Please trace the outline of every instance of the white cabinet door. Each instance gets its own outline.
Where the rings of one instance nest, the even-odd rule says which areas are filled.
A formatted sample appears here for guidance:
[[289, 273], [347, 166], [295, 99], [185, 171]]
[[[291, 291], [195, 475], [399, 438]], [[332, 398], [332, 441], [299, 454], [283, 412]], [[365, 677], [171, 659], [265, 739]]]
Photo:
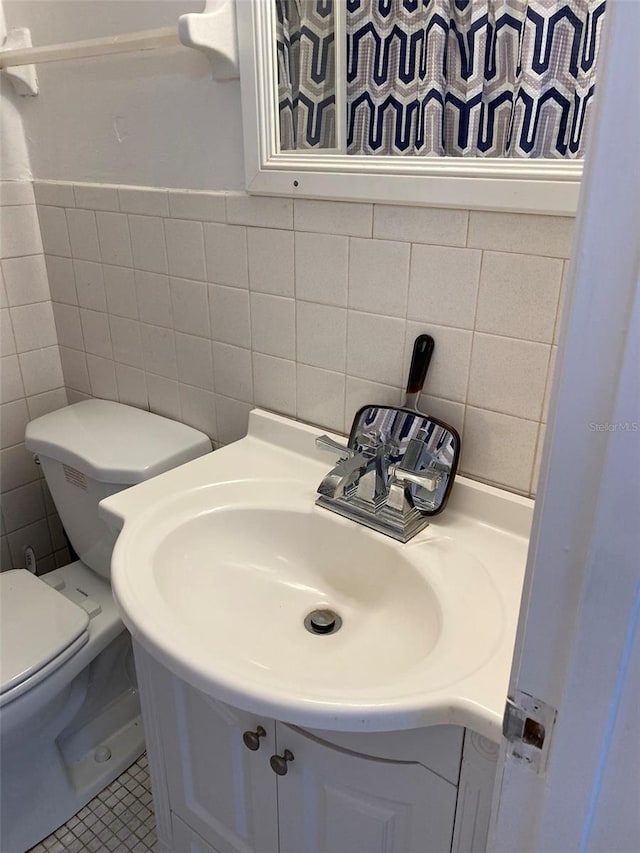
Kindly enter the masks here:
[[280, 853], [450, 853], [456, 802], [456, 787], [419, 764], [375, 759], [334, 747], [277, 723], [278, 754], [289, 748], [295, 758], [287, 764], [287, 775], [278, 777], [278, 799], [280, 822]]
[[216, 853], [218, 852], [174, 814], [172, 814], [173, 840], [173, 849], [174, 853]]
[[[171, 809], [219, 853], [277, 853], [277, 805], [274, 775], [269, 766], [269, 756], [275, 751], [274, 722], [235, 709], [212, 699], [169, 674], [164, 683], [161, 708], [155, 709], [159, 719]], [[243, 732], [256, 730], [260, 724], [266, 731], [257, 751], [251, 751], [243, 744]]]

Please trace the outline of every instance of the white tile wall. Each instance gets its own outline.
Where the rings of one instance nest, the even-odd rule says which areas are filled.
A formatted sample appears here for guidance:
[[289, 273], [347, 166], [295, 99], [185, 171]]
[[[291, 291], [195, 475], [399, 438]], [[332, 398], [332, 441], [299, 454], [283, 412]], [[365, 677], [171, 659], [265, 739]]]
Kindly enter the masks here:
[[0, 207], [15, 205], [33, 205], [35, 201], [33, 185], [29, 182], [23, 181], [0, 181]]
[[476, 320], [476, 330], [522, 339], [548, 343], [552, 342], [564, 263], [558, 259], [501, 252], [486, 251], [484, 255], [479, 291]]
[[134, 270], [135, 292], [134, 297], [137, 303], [140, 321], [171, 328], [173, 321], [168, 276]]
[[204, 282], [174, 278], [170, 278], [170, 288], [172, 304], [173, 325], [176, 330], [186, 333], [208, 337], [210, 330], [209, 312], [207, 286]]
[[162, 219], [158, 217], [135, 215], [130, 215], [129, 220], [134, 266], [139, 269], [160, 273], [167, 273], [168, 269], [165, 240]]
[[114, 187], [108, 187], [98, 184], [84, 184], [73, 186], [76, 207], [102, 211], [119, 211], [119, 205], [117, 189]]
[[294, 226], [297, 231], [341, 235], [346, 235], [352, 237], [373, 237], [373, 204], [361, 204], [333, 201], [297, 200], [294, 203]]
[[349, 307], [361, 311], [378, 313], [388, 316], [405, 318], [407, 314], [407, 304], [410, 252], [410, 244], [379, 239], [365, 239], [353, 238], [350, 242], [349, 273]]
[[113, 359], [118, 363], [143, 369], [142, 341], [140, 329], [140, 325], [137, 321], [117, 316], [111, 316], [109, 324], [113, 353]]
[[206, 222], [210, 221], [217, 222], [226, 222], [226, 211], [225, 198], [223, 194], [214, 195], [206, 193], [170, 190], [168, 195], [170, 215], [177, 219], [191, 219]]
[[295, 416], [296, 412], [296, 366], [295, 362], [274, 357], [254, 352], [252, 362], [254, 390], [254, 401], [256, 405], [268, 408], [272, 408], [284, 414]]
[[291, 199], [250, 196], [243, 194], [229, 193], [226, 197], [226, 221], [231, 224], [237, 224], [262, 227], [268, 226], [279, 229], [293, 229], [293, 203]]
[[146, 375], [143, 370], [133, 368], [116, 362], [116, 377], [119, 401], [127, 405], [130, 405], [145, 409], [149, 408], [149, 400]]
[[296, 309], [295, 300], [288, 298], [259, 293], [252, 293], [250, 301], [252, 337], [252, 346], [254, 350], [266, 354], [295, 360], [296, 341], [295, 335]]
[[[28, 182], [0, 182], [0, 244], [2, 251], [0, 262], [0, 503], [0, 570], [24, 566], [24, 546], [31, 545], [35, 550], [39, 571], [49, 570], [70, 560], [65, 541], [60, 536], [60, 523], [50, 502], [46, 500], [44, 482], [31, 454], [23, 445], [27, 421], [67, 404], [58, 345], [56, 322], [51, 300], [32, 185]], [[62, 220], [53, 216], [49, 233], [50, 242], [64, 254], [69, 247], [64, 210], [52, 207], [47, 209], [62, 214]], [[66, 202], [73, 201], [73, 194], [62, 191], [55, 185], [48, 186], [38, 196], [48, 205], [61, 198]], [[77, 345], [83, 346], [83, 339], [73, 336], [72, 318], [62, 316], [60, 322], [63, 333]], [[54, 262], [53, 280], [59, 270]], [[70, 268], [70, 260], [59, 259]]]
[[[437, 346], [422, 401], [423, 409], [454, 424], [463, 435], [462, 472], [527, 494], [535, 489], [535, 464], [543, 431], [562, 294], [572, 236], [573, 219], [379, 205], [93, 185], [71, 185], [40, 182], [35, 186], [68, 398], [108, 396], [179, 419], [205, 430], [219, 444], [242, 437], [251, 405], [259, 405], [340, 431], [348, 430], [355, 410], [365, 402], [401, 403], [413, 338], [422, 331], [433, 334]], [[15, 386], [15, 365], [7, 355], [8, 388]]]
[[9, 306], [29, 305], [38, 302], [48, 301], [50, 297], [43, 254], [38, 254], [4, 259], [3, 270], [6, 287], [7, 301]]
[[386, 205], [375, 205], [374, 212], [373, 237], [377, 238], [408, 241], [414, 243], [421, 243], [445, 246], [465, 246], [468, 224], [469, 212], [462, 210], [441, 209]]
[[296, 232], [295, 237], [295, 285], [297, 298], [337, 306], [346, 306], [348, 293], [349, 238], [342, 236]]
[[184, 334], [176, 332], [176, 352], [178, 375], [178, 379], [182, 383], [213, 392], [213, 383], [214, 377], [212, 355], [212, 342], [207, 338]]
[[207, 277], [210, 282], [225, 285], [248, 288], [247, 238], [247, 229], [242, 226], [215, 224], [205, 224], [204, 229], [207, 273]]
[[249, 282], [252, 290], [282, 296], [293, 296], [295, 291], [294, 260], [294, 234], [290, 231], [276, 229], [252, 227], [248, 229]]
[[362, 312], [350, 311], [348, 315], [347, 350], [347, 373], [356, 377], [378, 382], [400, 388], [403, 381], [403, 359], [406, 322], [404, 319], [387, 317]]
[[127, 216], [118, 212], [98, 211], [96, 216], [101, 258], [103, 263], [129, 267], [133, 267], [133, 261]]
[[428, 318], [434, 323], [473, 330], [476, 312], [476, 303], [482, 254], [480, 250], [426, 245], [414, 245], [412, 252], [407, 317], [412, 319]]
[[83, 260], [73, 260], [73, 266], [78, 305], [82, 308], [105, 312], [106, 308], [106, 296], [104, 284], [104, 272], [100, 263]]
[[83, 209], [68, 209], [67, 214], [67, 220], [72, 256], [75, 258], [98, 262], [101, 260], [96, 221], [96, 216], [94, 211]]
[[212, 284], [208, 288], [208, 294], [212, 339], [246, 348], [251, 348], [250, 306], [249, 293], [243, 289]]
[[171, 275], [201, 281], [205, 281], [205, 261], [203, 231], [202, 222], [179, 219], [165, 219], [164, 223], [169, 272]]
[[4, 206], [2, 210], [2, 228], [0, 232], [0, 258], [13, 258], [42, 253], [42, 245], [36, 210], [33, 204], [15, 205]]
[[298, 300], [296, 307], [297, 361], [304, 364], [346, 373], [347, 309]]

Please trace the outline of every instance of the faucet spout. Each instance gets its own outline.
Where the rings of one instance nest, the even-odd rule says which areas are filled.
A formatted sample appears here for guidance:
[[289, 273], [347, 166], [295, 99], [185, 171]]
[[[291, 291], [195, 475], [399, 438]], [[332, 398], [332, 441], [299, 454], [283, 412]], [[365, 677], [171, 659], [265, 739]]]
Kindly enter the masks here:
[[319, 494], [329, 498], [337, 498], [349, 493], [350, 489], [356, 486], [362, 476], [366, 472], [369, 462], [361, 453], [354, 456], [340, 460], [332, 470], [324, 477], [317, 490]]

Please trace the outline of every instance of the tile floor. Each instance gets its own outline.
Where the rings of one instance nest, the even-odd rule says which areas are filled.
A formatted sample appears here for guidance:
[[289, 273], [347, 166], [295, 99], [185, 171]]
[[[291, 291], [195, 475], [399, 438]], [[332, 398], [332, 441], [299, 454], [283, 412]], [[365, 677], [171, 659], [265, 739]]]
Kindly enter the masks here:
[[93, 799], [72, 818], [55, 832], [31, 849], [28, 853], [106, 853], [147, 853], [156, 849], [155, 821], [146, 752], [133, 765]]

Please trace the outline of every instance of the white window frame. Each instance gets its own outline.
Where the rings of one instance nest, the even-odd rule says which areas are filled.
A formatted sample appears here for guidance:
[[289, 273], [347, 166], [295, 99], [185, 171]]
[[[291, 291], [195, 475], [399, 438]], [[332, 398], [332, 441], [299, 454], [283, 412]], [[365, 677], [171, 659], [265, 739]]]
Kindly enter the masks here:
[[442, 158], [362, 156], [309, 152], [280, 152], [274, 97], [277, 87], [272, 0], [236, 0], [240, 60], [246, 188], [252, 194], [418, 205], [575, 216], [583, 168], [582, 160], [524, 160], [505, 158]]

